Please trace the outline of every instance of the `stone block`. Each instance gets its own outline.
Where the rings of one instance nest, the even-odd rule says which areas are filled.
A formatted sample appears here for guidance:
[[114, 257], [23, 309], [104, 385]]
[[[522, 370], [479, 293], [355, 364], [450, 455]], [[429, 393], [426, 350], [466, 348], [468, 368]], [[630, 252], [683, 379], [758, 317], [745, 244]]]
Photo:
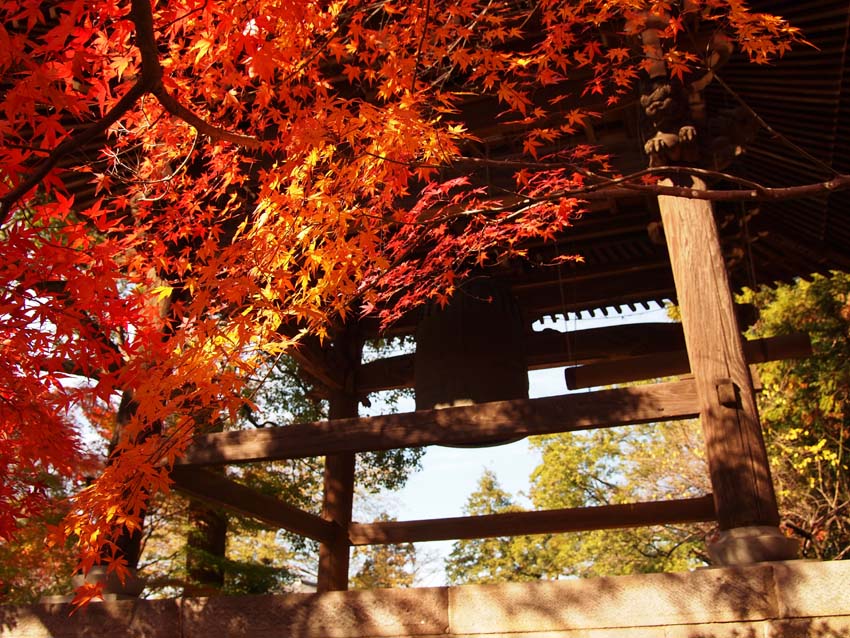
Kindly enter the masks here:
[[147, 601], [143, 600], [95, 602], [71, 614], [73, 607], [67, 604], [47, 604], [13, 607], [0, 607], [0, 638], [66, 638], [99, 637], [107, 635], [131, 638], [173, 638], [180, 635], [179, 616], [179, 603], [174, 600]]
[[462, 634], [555, 631], [605, 627], [640, 627], [766, 620], [775, 616], [777, 607], [773, 591], [773, 576], [769, 565], [735, 568], [705, 569], [690, 573], [641, 575], [541, 583], [522, 583], [456, 587], [449, 590], [451, 633]]
[[515, 633], [493, 634], [486, 634], [486, 638], [664, 638], [662, 634], [658, 634], [654, 627], [654, 635], [647, 634], [647, 628], [618, 627], [616, 628], [595, 628], [573, 629], [551, 632]]
[[800, 560], [772, 564], [774, 572], [779, 606], [778, 613], [779, 618], [788, 618], [818, 616], [850, 615], [850, 561], [807, 561]]
[[642, 638], [767, 638], [770, 625], [769, 621], [756, 621], [750, 622], [707, 623], [692, 625], [676, 625], [659, 628], [660, 632], [655, 634], [644, 631]]
[[297, 636], [301, 638], [357, 638], [446, 634], [448, 623], [447, 589], [443, 588], [408, 589], [337, 592], [321, 594], [296, 594], [272, 596], [246, 596], [184, 599], [183, 604], [183, 638], [209, 638], [213, 636], [226, 636], [230, 638], [258, 638], [286, 636]]
[[714, 563], [718, 565], [747, 565], [767, 561], [790, 560], [798, 557], [800, 545], [798, 540], [788, 537], [781, 533], [778, 527], [762, 526], [750, 526], [721, 531], [718, 539], [708, 545], [707, 550]]
[[838, 617], [785, 619], [772, 622], [766, 638], [847, 638], [850, 634], [850, 616], [840, 616]]

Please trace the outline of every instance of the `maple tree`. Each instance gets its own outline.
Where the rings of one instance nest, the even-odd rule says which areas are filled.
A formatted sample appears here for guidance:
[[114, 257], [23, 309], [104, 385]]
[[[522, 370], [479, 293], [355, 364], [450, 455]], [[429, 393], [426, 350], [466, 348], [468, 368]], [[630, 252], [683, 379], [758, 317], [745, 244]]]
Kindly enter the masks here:
[[[234, 416], [251, 398], [257, 368], [309, 335], [324, 339], [339, 320], [374, 313], [385, 325], [426, 300], [444, 302], [469, 268], [521, 253], [525, 239], [554, 237], [595, 193], [664, 188], [640, 181], [646, 174], [617, 177], [598, 150], [568, 142], [591, 114], [569, 97], [601, 95], [611, 105], [631, 94], [642, 72], [652, 63], [636, 35], [657, 15], [669, 25], [658, 34], [664, 59], [680, 78], [702, 61], [681, 45], [689, 24], [698, 19], [728, 34], [755, 63], [782, 53], [799, 35], [780, 18], [750, 11], [742, 0], [638, 0], [524, 1], [426, 0], [422, 2], [267, 0], [245, 3], [211, 0], [1, 1], [0, 19], [0, 318], [0, 473], [0, 538], [13, 537], [20, 521], [44, 505], [43, 471], [74, 478], [80, 474], [80, 442], [73, 416], [80, 403], [120, 406], [110, 458], [97, 480], [77, 494], [57, 536], [75, 539], [84, 571], [103, 560], [121, 575], [126, 570], [116, 534], [137, 530], [149, 497], [169, 486], [169, 469], [197, 429]], [[500, 102], [500, 125], [519, 132], [522, 150], [500, 167], [516, 171], [515, 186], [508, 195], [476, 177], [475, 169], [491, 161], [474, 153], [476, 140], [466, 131], [464, 109], [477, 95]], [[698, 196], [718, 199], [788, 195], [750, 185], [748, 191], [708, 191]], [[828, 183], [797, 188], [810, 192], [847, 185], [843, 176]]]

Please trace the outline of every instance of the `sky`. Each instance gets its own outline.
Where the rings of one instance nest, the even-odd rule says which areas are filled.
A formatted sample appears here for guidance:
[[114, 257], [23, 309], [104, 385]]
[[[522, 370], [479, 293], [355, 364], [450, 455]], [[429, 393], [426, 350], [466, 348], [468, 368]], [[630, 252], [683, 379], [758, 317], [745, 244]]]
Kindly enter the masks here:
[[[483, 472], [488, 469], [494, 472], [502, 488], [518, 497], [515, 501], [523, 505], [523, 493], [528, 490], [530, 476], [540, 457], [529, 448], [527, 439], [510, 444], [483, 448], [454, 448], [438, 446], [429, 446], [422, 460], [422, 469], [411, 475], [404, 488], [398, 492], [381, 494], [378, 505], [399, 520], [415, 520], [463, 516], [463, 508], [469, 495], [474, 491]], [[630, 323], [670, 321], [664, 309], [656, 307], [651, 310], [620, 315], [612, 313], [607, 317], [595, 317], [571, 318], [568, 323], [561, 319], [535, 323], [535, 330], [550, 328], [573, 331], [611, 325]], [[452, 540], [417, 544], [417, 551], [426, 555], [431, 566], [419, 586], [438, 586], [446, 583], [442, 563], [451, 550]], [[529, 372], [529, 398], [559, 395], [567, 393], [563, 367]], [[372, 511], [375, 505], [355, 501], [355, 519], [359, 519], [357, 510]], [[413, 400], [399, 405], [399, 412], [413, 410]]]

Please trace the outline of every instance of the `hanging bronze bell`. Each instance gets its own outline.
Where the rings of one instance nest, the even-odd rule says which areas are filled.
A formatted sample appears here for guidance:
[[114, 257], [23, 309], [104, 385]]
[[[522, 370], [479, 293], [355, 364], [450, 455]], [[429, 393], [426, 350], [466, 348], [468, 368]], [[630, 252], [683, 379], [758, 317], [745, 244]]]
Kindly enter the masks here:
[[[528, 398], [528, 371], [525, 350], [525, 330], [519, 306], [507, 286], [493, 278], [481, 276], [468, 281], [458, 290], [445, 307], [431, 306], [417, 327], [414, 380], [417, 410], [435, 409], [496, 401]], [[505, 440], [483, 442], [475, 445], [493, 445], [511, 442]]]

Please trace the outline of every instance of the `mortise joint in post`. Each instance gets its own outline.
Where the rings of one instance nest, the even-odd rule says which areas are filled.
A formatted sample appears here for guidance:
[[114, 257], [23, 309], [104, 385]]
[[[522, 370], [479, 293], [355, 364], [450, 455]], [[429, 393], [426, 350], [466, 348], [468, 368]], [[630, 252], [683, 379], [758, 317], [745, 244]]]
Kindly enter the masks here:
[[739, 388], [731, 379], [719, 379], [716, 383], [716, 388], [718, 400], [722, 406], [733, 409], [739, 409], [742, 407]]

